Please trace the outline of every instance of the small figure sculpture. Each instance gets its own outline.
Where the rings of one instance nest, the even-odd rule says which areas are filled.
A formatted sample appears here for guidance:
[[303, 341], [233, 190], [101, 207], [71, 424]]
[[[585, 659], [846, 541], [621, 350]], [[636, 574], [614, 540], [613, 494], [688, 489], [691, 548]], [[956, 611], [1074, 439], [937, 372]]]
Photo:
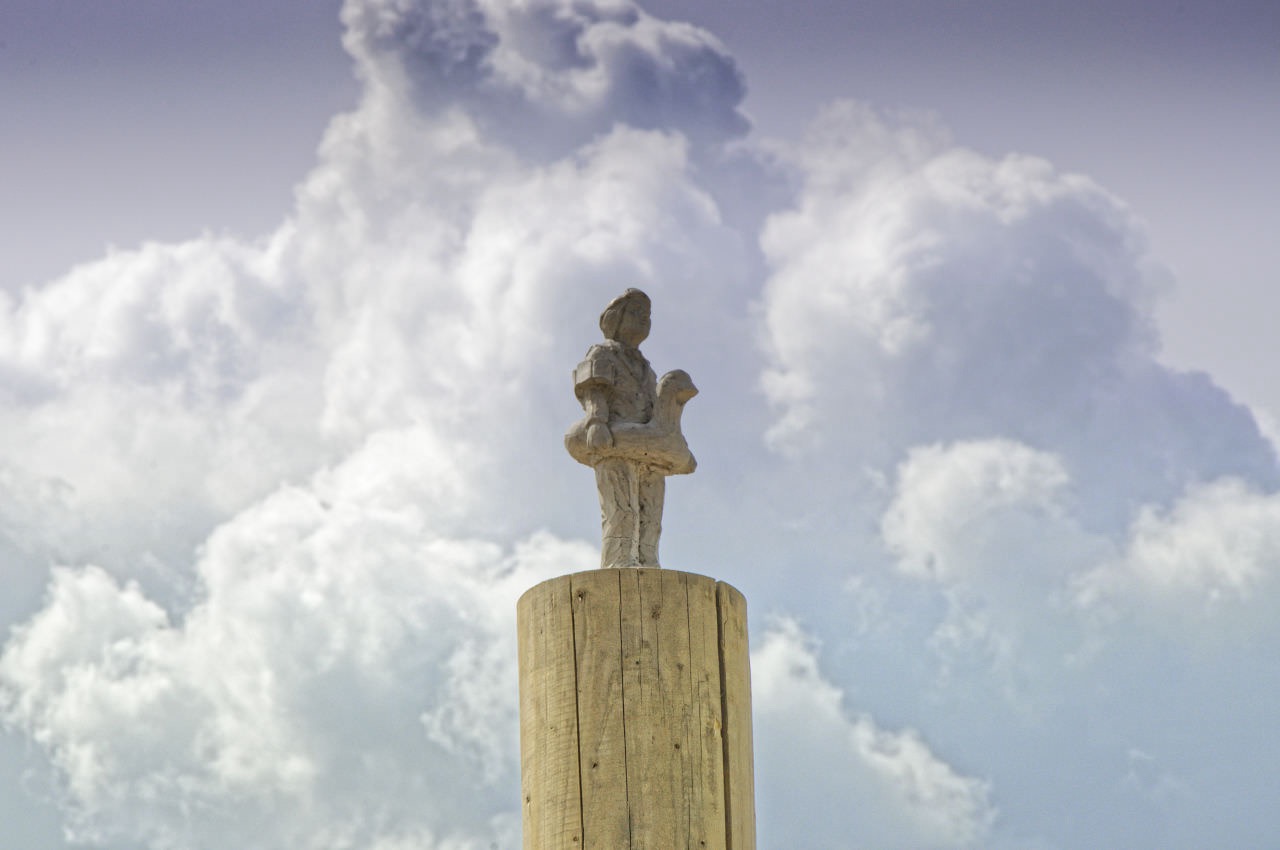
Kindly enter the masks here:
[[658, 567], [658, 550], [666, 475], [691, 473], [697, 465], [679, 428], [683, 405], [699, 391], [684, 370], [669, 371], [659, 382], [639, 347], [651, 329], [651, 303], [648, 295], [637, 289], [629, 289], [606, 306], [599, 323], [606, 342], [592, 346], [574, 372], [575, 393], [586, 413], [565, 435], [566, 448], [577, 461], [594, 467], [602, 512], [602, 567]]

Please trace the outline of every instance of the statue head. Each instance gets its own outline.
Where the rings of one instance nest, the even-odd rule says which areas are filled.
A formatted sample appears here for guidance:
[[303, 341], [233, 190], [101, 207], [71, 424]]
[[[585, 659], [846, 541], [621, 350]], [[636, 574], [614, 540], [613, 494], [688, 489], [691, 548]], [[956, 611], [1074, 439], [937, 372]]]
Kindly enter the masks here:
[[639, 289], [630, 288], [611, 301], [600, 316], [600, 328], [607, 339], [614, 340], [635, 348], [647, 337], [651, 328], [651, 302], [648, 296]]

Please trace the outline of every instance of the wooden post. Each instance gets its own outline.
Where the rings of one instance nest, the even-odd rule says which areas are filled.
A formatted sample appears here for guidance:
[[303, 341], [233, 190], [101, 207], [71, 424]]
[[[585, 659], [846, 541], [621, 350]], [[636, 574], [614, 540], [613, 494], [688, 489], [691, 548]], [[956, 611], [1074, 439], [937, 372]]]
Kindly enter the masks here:
[[700, 575], [661, 569], [601, 569], [556, 578], [537, 585], [520, 598], [518, 612], [524, 850], [755, 850], [749, 666], [745, 598], [731, 586]]

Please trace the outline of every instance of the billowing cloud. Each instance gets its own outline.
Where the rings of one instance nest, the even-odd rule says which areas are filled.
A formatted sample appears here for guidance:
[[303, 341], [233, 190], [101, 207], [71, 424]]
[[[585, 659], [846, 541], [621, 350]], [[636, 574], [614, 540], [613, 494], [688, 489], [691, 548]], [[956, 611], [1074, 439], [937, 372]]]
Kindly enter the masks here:
[[[699, 121], [673, 82], [702, 50], [728, 72], [727, 115], [741, 98], [735, 71], [713, 40], [689, 27], [670, 27], [636, 13], [583, 34], [600, 79], [580, 79], [581, 102], [538, 105], [591, 112], [563, 158], [529, 157], [482, 132], [486, 113], [416, 111], [412, 81], [373, 80], [359, 109], [334, 121], [291, 218], [254, 244], [212, 237], [117, 252], [2, 306], [0, 349], [10, 403], [0, 420], [6, 440], [4, 518], [6, 545], [28, 564], [93, 564], [54, 570], [43, 609], [12, 633], [0, 662], [0, 705], [6, 725], [38, 742], [54, 770], [56, 796], [73, 840], [184, 848], [196, 835], [204, 846], [488, 848], [517, 840], [513, 603], [518, 593], [544, 577], [593, 565], [593, 548], [540, 530], [565, 523], [548, 498], [548, 452], [576, 410], [566, 373], [595, 335], [593, 315], [623, 285], [643, 285], [658, 298], [697, 279], [704, 293], [670, 318], [669, 330], [691, 329], [740, 271], [698, 255], [709, 246], [720, 261], [742, 250], [743, 240], [721, 223], [715, 202], [691, 179], [687, 136], [662, 128], [668, 107]], [[437, 47], [461, 63], [451, 73], [461, 85], [471, 37], [491, 20], [433, 4], [350, 4], [351, 42], [364, 38], [360, 16], [379, 16], [377, 49], [419, 56]], [[557, 22], [549, 7], [529, 12], [525, 36]], [[666, 99], [627, 99], [647, 80], [670, 90]], [[632, 108], [658, 110], [649, 119], [611, 129]], [[590, 478], [584, 476], [580, 514], [590, 529]]]
[[[960, 757], [981, 758], [1001, 809], [997, 846], [1085, 845], [1091, 835], [1145, 828], [1183, 836], [1181, 846], [1194, 846], [1224, 827], [1231, 806], [1243, 804], [1253, 818], [1262, 817], [1261, 801], [1240, 797], [1220, 778], [1244, 757], [1275, 682], [1264, 659], [1277, 638], [1274, 586], [1280, 563], [1274, 548], [1276, 497], [1230, 477], [1189, 488], [1168, 509], [1147, 505], [1114, 537], [1083, 528], [1072, 509], [1078, 494], [1060, 457], [1003, 439], [914, 448], [895, 474], [892, 497], [881, 519], [881, 537], [894, 566], [916, 589], [873, 575], [851, 584], [859, 628], [845, 648], [862, 656], [868, 643], [876, 647], [860, 665], [863, 700], [898, 704]], [[1027, 772], [1022, 754], [1033, 752], [1071, 774], [1094, 777], [1100, 785], [1071, 792], [1076, 804], [1108, 813], [1092, 832], [1057, 822], [1022, 791], [1038, 772]], [[895, 694], [900, 682], [886, 688], [869, 659], [927, 666], [929, 675], [903, 676], [921, 688], [922, 698]], [[900, 606], [916, 606], [915, 614], [903, 616]], [[1084, 725], [1080, 737], [1063, 732]]]
[[1280, 573], [1280, 495], [1261, 492], [1237, 479], [1227, 478], [1192, 488], [1168, 510], [1145, 506], [1133, 522], [1123, 553], [1078, 579], [1078, 602], [1085, 607], [1137, 606], [1144, 617], [1167, 617], [1179, 622], [1189, 615], [1193, 622], [1215, 621], [1214, 629], [1261, 605], [1265, 611]]
[[144, 562], [171, 566], [186, 557], [214, 521], [305, 470], [323, 444], [313, 425], [319, 399], [308, 392], [307, 336], [297, 336], [301, 297], [274, 274], [269, 257], [257, 248], [222, 239], [207, 238], [176, 245], [150, 244], [77, 267], [59, 281], [30, 292], [0, 315], [0, 368], [13, 377], [0, 422], [7, 445], [23, 447], [6, 458], [13, 475], [28, 482], [16, 492], [42, 492], [57, 505], [41, 514], [10, 513], [11, 534], [37, 556], [67, 561], [94, 559], [118, 568], [141, 569]]
[[1136, 502], [1166, 501], [1190, 483], [1229, 474], [1277, 486], [1275, 455], [1250, 414], [1202, 375], [1175, 373], [1159, 364], [1150, 304], [1166, 278], [1147, 252], [1139, 228], [1124, 205], [1084, 176], [1057, 173], [1048, 162], [1016, 154], [997, 161], [953, 146], [931, 125], [892, 126], [864, 107], [845, 103], [828, 109], [795, 155], [804, 183], [794, 209], [774, 214], [763, 233], [763, 245], [773, 270], [762, 299], [770, 364], [763, 385], [779, 416], [769, 435], [777, 448], [852, 452], [884, 465], [906, 446], [964, 439], [1008, 438], [1061, 455], [1087, 498], [1088, 521], [1122, 527]]
[[0, 294], [0, 548], [7, 587], [48, 585], [46, 599], [0, 610], [16, 622], [0, 653], [0, 717], [50, 769], [53, 794], [74, 840], [155, 847], [484, 848], [517, 844], [513, 600], [533, 582], [595, 563], [592, 477], [558, 452], [562, 430], [579, 414], [567, 374], [596, 336], [597, 311], [624, 286], [641, 285], [655, 298], [654, 367], [686, 367], [703, 390], [684, 420], [701, 471], [670, 487], [663, 563], [732, 580], [753, 599], [760, 829], [767, 845], [819, 847], [1193, 847], [1248, 839], [1275, 816], [1247, 791], [1274, 781], [1274, 694], [1277, 459], [1250, 413], [1205, 377], [1163, 367], [1151, 309], [1168, 280], [1126, 206], [1094, 182], [1027, 155], [993, 159], [956, 146], [939, 126], [836, 103], [792, 146], [747, 137], [741, 74], [714, 35], [619, 2], [348, 0], [345, 42], [366, 89], [357, 108], [333, 119], [289, 217], [257, 241], [208, 236], [114, 252], [18, 297]]
[[1002, 567], [984, 558], [971, 555], [974, 550], [1030, 553], [1026, 542], [993, 540], [993, 535], [1025, 533], [1038, 546], [1046, 544], [1043, 529], [1062, 514], [1061, 493], [1070, 479], [1057, 458], [1012, 442], [995, 440], [914, 449], [899, 471], [897, 495], [883, 518], [882, 533], [889, 548], [898, 556], [897, 568], [908, 575], [945, 581], [970, 572]]
[[439, 458], [423, 451], [421, 435], [388, 433], [305, 487], [284, 487], [216, 530], [196, 565], [202, 600], [178, 618], [98, 567], [55, 571], [45, 609], [15, 633], [0, 663], [6, 720], [42, 743], [61, 778], [59, 791], [72, 835], [81, 841], [124, 840], [156, 847], [185, 847], [196, 834], [205, 846], [347, 847], [411, 836], [427, 847], [483, 847], [510, 840], [515, 777], [514, 608], [517, 595], [540, 579], [593, 564], [592, 548], [537, 534], [506, 550], [489, 541], [441, 536], [431, 523], [451, 494], [437, 479]]
[[[762, 821], [760, 846], [783, 846], [791, 835], [804, 834], [805, 846], [832, 850], [848, 847], [906, 848], [952, 848], [981, 846], [995, 813], [986, 781], [964, 775], [938, 757], [914, 730], [888, 731], [865, 714], [850, 715], [843, 692], [822, 675], [812, 642], [793, 620], [775, 622], [751, 657], [756, 728], [760, 741], [757, 763], [759, 792], [777, 802], [772, 812], [777, 821]], [[813, 818], [814, 811], [826, 812], [822, 818]]]
[[745, 133], [749, 123], [738, 107], [746, 94], [742, 74], [717, 38], [696, 26], [654, 18], [630, 0], [535, 0], [513, 3], [502, 0], [353, 0], [344, 5], [345, 42], [363, 76], [375, 86], [393, 95], [405, 94], [423, 109], [463, 109], [489, 133], [521, 148], [527, 154], [562, 154], [618, 123], [644, 129], [678, 129], [697, 141], [717, 142]]

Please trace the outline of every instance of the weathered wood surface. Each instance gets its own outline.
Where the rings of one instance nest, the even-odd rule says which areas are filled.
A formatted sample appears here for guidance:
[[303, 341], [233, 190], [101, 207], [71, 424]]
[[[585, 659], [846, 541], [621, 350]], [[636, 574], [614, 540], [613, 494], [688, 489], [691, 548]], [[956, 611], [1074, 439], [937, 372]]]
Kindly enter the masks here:
[[[569, 576], [573, 600], [578, 710], [580, 721], [579, 767], [581, 779], [583, 812], [593, 815], [584, 819], [584, 847], [590, 850], [614, 850], [628, 847], [630, 830], [627, 806], [627, 767], [625, 754], [623, 704], [623, 672], [618, 663], [620, 643], [619, 586], [617, 581], [592, 581], [590, 573]], [[566, 667], [566, 659], [558, 659]]]
[[725, 786], [728, 829], [727, 850], [754, 850], [755, 842], [753, 748], [751, 734], [752, 725], [746, 601], [740, 592], [724, 582], [717, 586], [720, 640], [719, 656], [723, 665], [724, 697], [723, 703], [724, 717]]
[[522, 751], [522, 823], [527, 847], [581, 848], [582, 827], [578, 754], [578, 737], [576, 679], [572, 666], [566, 668], [561, 659], [574, 656], [573, 614], [568, 592], [525, 595], [516, 613], [519, 644], [520, 710]]
[[547, 581], [526, 592], [518, 605], [525, 850], [754, 850], [754, 824], [749, 670], [745, 600], [734, 588], [703, 576], [669, 570], [629, 569], [584, 572]]
[[727, 848], [725, 796], [725, 776], [723, 754], [724, 715], [722, 700], [722, 677], [718, 638], [716, 582], [708, 580], [688, 582], [691, 686], [691, 729], [696, 745], [693, 762], [694, 780], [689, 785], [694, 831], [690, 838], [690, 847], [723, 850]]

